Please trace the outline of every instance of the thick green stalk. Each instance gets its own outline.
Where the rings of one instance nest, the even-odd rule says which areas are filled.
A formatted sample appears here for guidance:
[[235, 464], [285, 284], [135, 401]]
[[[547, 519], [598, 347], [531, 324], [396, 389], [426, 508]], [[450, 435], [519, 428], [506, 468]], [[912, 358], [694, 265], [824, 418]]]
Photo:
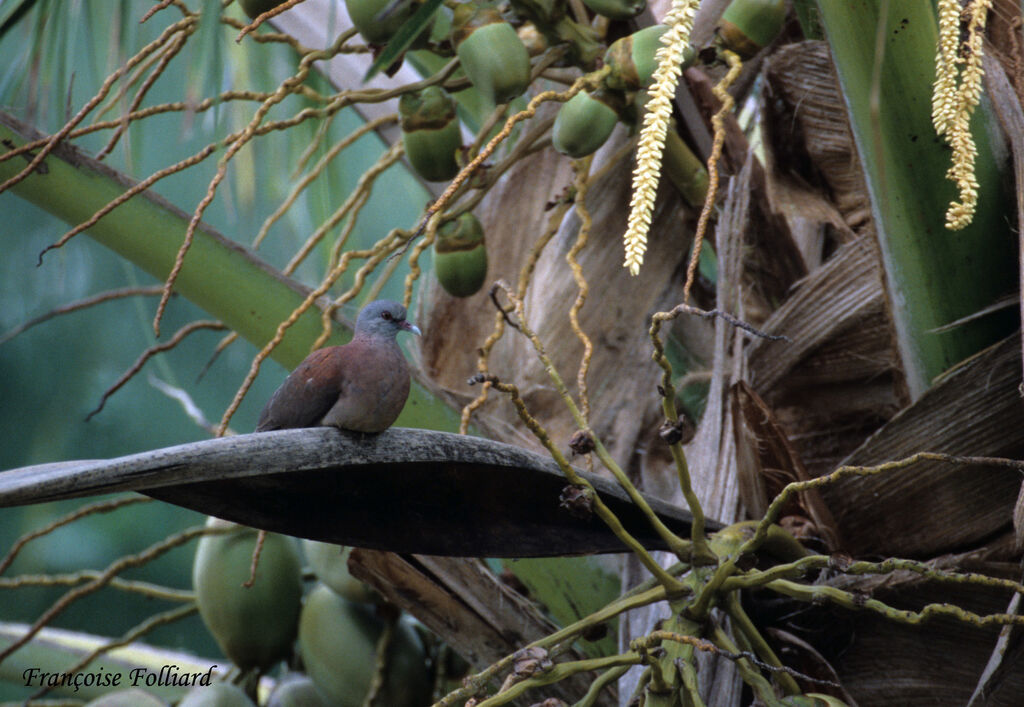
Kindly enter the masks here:
[[[242, 247], [208, 227], [200, 225], [174, 289], [258, 347], [273, 338], [277, 327], [303, 301], [308, 291]], [[148, 192], [135, 196], [113, 210], [87, 231], [88, 235], [160, 280], [167, 276], [182, 241], [190, 216]], [[16, 185], [11, 191], [70, 224], [79, 224], [124, 192], [130, 183], [125, 177], [74, 150], [61, 146], [44, 160], [45, 173], [37, 171]], [[451, 431], [459, 429], [456, 413], [420, 385], [415, 384], [399, 425]], [[311, 345], [321, 332], [320, 308], [310, 308], [290, 329], [271, 356], [288, 368], [293, 368], [309, 353]], [[0, 139], [19, 146], [39, 137], [7, 115], [0, 112]], [[15, 158], [0, 162], [0, 182], [16, 174], [26, 165], [23, 158]], [[328, 344], [342, 344], [351, 337], [351, 332], [337, 325]]]
[[[743, 609], [738, 593], [732, 591], [726, 598], [726, 609], [733, 623], [734, 632], [742, 635], [751, 646], [754, 652], [766, 663], [775, 667], [782, 668], [783, 664], [759, 630]], [[800, 693], [800, 689], [793, 677], [787, 673], [781, 672], [774, 677], [789, 695], [795, 695]]]
[[[735, 662], [740, 675], [758, 698], [769, 707], [788, 707], [781, 700], [777, 698], [770, 682], [746, 659], [740, 659]], [[740, 647], [735, 644], [722, 626], [716, 626], [713, 631], [716, 643], [723, 649], [735, 654], [740, 652]]]
[[990, 315], [943, 333], [931, 333], [933, 329], [982, 309], [1016, 287], [1016, 254], [1009, 224], [1010, 205], [1001, 188], [1001, 178], [991, 142], [996, 123], [984, 100], [972, 121], [978, 150], [976, 173], [981, 188], [974, 223], [961, 231], [949, 231], [944, 227], [945, 211], [957, 192], [945, 177], [951, 154], [931, 124], [931, 97], [938, 27], [932, 3], [889, 0], [818, 0], [818, 6], [832, 52], [869, 191], [885, 264], [887, 283], [907, 383], [914, 398], [929, 387], [933, 378], [958, 362], [1012, 332], [1016, 325], [1012, 312]]

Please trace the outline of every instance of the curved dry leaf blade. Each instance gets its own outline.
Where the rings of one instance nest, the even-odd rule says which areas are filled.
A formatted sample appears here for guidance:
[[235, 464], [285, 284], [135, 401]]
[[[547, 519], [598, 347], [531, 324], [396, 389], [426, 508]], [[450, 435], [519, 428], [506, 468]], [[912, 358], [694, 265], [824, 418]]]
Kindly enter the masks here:
[[[905, 471], [858, 479], [846, 479], [821, 490], [848, 545], [846, 549], [855, 554], [887, 554], [917, 557], [930, 556], [968, 546], [1009, 527], [1021, 480], [1018, 472], [1006, 469], [962, 467], [928, 461]], [[1019, 458], [1024, 451], [1024, 413], [1017, 388], [1020, 381], [1020, 341], [1017, 333], [962, 364], [879, 430], [842, 463], [849, 465], [872, 465], [926, 451], [959, 455]]]
[[[560, 507], [559, 496], [567, 481], [552, 460], [517, 447], [480, 438], [421, 430], [393, 428], [377, 436], [343, 432], [329, 427], [235, 436], [182, 445], [106, 461], [74, 462], [23, 468], [0, 473], [0, 507], [131, 490], [218, 517], [262, 529], [339, 544], [398, 552], [456, 556], [530, 557], [624, 551], [624, 546], [595, 515], [581, 521]], [[662, 543], [621, 489], [601, 477], [584, 474], [631, 533], [650, 548], [663, 549]], [[688, 512], [652, 498], [650, 504], [675, 532], [689, 536], [691, 516]]]

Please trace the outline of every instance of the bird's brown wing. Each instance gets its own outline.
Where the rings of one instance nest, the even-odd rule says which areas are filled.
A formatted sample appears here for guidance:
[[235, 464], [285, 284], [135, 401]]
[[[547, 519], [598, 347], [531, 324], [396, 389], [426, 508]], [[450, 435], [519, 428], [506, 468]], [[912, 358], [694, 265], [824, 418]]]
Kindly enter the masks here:
[[327, 347], [313, 352], [291, 373], [273, 395], [262, 411], [256, 428], [256, 432], [295, 428], [315, 427], [336, 402], [344, 387], [344, 377], [337, 363], [338, 358], [332, 355], [338, 347]]

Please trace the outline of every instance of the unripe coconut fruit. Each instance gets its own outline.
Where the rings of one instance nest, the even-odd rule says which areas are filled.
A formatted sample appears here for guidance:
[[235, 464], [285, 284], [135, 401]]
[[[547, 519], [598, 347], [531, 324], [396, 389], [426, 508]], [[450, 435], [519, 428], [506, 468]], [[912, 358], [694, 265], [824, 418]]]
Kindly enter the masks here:
[[419, 6], [415, 3], [408, 0], [403, 4], [393, 9], [386, 17], [381, 18], [380, 14], [391, 4], [391, 0], [345, 0], [345, 4], [354, 27], [358, 30], [359, 34], [370, 44], [382, 45], [387, 43], [404, 23], [413, 15]]
[[299, 673], [289, 673], [280, 679], [271, 693], [265, 707], [330, 707], [330, 702], [307, 675]]
[[573, 158], [580, 158], [593, 153], [608, 139], [618, 120], [618, 113], [603, 101], [604, 94], [600, 91], [593, 94], [581, 90], [561, 107], [556, 117], [552, 130], [552, 143], [556, 150]]
[[399, 101], [402, 135], [406, 156], [413, 167], [426, 181], [446, 181], [454, 177], [459, 171], [456, 154], [461, 145], [461, 133], [454, 99], [439, 86], [431, 86], [417, 92], [403, 94]]
[[231, 533], [203, 536], [198, 545], [193, 567], [193, 584], [201, 617], [226, 656], [240, 668], [267, 668], [290, 655], [296, 633], [302, 593], [301, 563], [295, 542], [290, 538], [272, 533], [267, 533], [253, 586], [248, 588], [241, 585], [249, 579], [252, 555], [258, 531], [210, 517], [207, 528], [236, 527]]
[[347, 562], [351, 548], [305, 539], [302, 544], [307, 560], [318, 579], [344, 598], [355, 603], [379, 603], [381, 599], [380, 595], [367, 585], [351, 575], [348, 569]]
[[462, 67], [470, 81], [481, 94], [496, 104], [505, 103], [522, 94], [530, 84], [530, 64], [528, 51], [512, 26], [505, 21], [496, 9], [489, 7], [478, 7], [470, 3], [458, 5], [454, 13], [452, 39]]
[[733, 0], [724, 12], [719, 23], [718, 32], [724, 45], [744, 58], [752, 57], [774, 40], [782, 30], [786, 16], [786, 0]]
[[[369, 607], [348, 602], [320, 583], [307, 596], [301, 615], [299, 631], [299, 645], [306, 671], [323, 693], [338, 707], [361, 707], [376, 673], [376, 647], [385, 625]], [[430, 702], [431, 688], [422, 644], [412, 627], [400, 621], [396, 626], [385, 659], [387, 667], [385, 680], [375, 703], [392, 707], [421, 707]]]
[[[636, 91], [647, 87], [650, 83], [657, 65], [656, 53], [661, 46], [660, 38], [669, 30], [667, 26], [658, 24], [648, 27], [613, 42], [605, 53], [604, 60], [612, 69], [605, 82], [609, 88], [626, 91]], [[690, 44], [684, 49], [682, 69], [686, 69], [694, 63], [697, 54]]]
[[233, 684], [218, 682], [207, 686], [198, 686], [189, 691], [183, 699], [179, 702], [177, 707], [256, 707], [254, 702], [248, 697], [242, 689]]
[[438, 230], [437, 239], [434, 245], [435, 252], [434, 263], [435, 273], [443, 288], [450, 294], [457, 297], [468, 297], [479, 291], [486, 278], [488, 262], [483, 229], [478, 219], [470, 212], [466, 212], [453, 221], [447, 222]]
[[138, 688], [129, 688], [105, 694], [86, 703], [84, 707], [166, 707], [167, 703], [159, 698]]
[[617, 19], [622, 20], [634, 17], [644, 10], [646, 6], [646, 0], [583, 0], [584, 4], [590, 9], [596, 13], [612, 19]]

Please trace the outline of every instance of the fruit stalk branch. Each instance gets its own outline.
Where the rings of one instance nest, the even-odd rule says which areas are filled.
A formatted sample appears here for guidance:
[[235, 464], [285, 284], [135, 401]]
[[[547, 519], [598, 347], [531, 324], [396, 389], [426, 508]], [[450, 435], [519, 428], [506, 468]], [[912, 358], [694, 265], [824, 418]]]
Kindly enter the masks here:
[[[554, 443], [545, 429], [529, 412], [515, 385], [503, 383], [495, 377], [478, 375], [478, 378], [489, 380], [495, 389], [508, 395], [512, 401], [521, 419], [549, 452], [570, 483], [588, 489], [593, 501], [593, 511], [631, 551], [635, 553], [640, 561], [658, 580], [668, 591], [681, 591], [684, 587], [679, 581], [667, 573], [654, 559], [638, 540], [626, 531], [621, 522], [600, 498], [591, 484], [577, 474], [558, 447]], [[677, 538], [682, 544], [686, 542]]]
[[692, 545], [673, 533], [656, 515], [642, 496], [604, 446], [599, 437], [591, 430], [568, 390], [564, 382], [544, 348], [538, 336], [527, 326], [522, 300], [515, 296], [508, 285], [500, 280], [495, 286], [505, 291], [506, 295], [513, 304], [521, 333], [531, 342], [539, 359], [580, 429], [589, 432], [594, 441], [594, 452], [603, 464], [613, 475], [618, 483], [648, 519], [652, 526], [673, 553], [681, 560], [690, 560]]

